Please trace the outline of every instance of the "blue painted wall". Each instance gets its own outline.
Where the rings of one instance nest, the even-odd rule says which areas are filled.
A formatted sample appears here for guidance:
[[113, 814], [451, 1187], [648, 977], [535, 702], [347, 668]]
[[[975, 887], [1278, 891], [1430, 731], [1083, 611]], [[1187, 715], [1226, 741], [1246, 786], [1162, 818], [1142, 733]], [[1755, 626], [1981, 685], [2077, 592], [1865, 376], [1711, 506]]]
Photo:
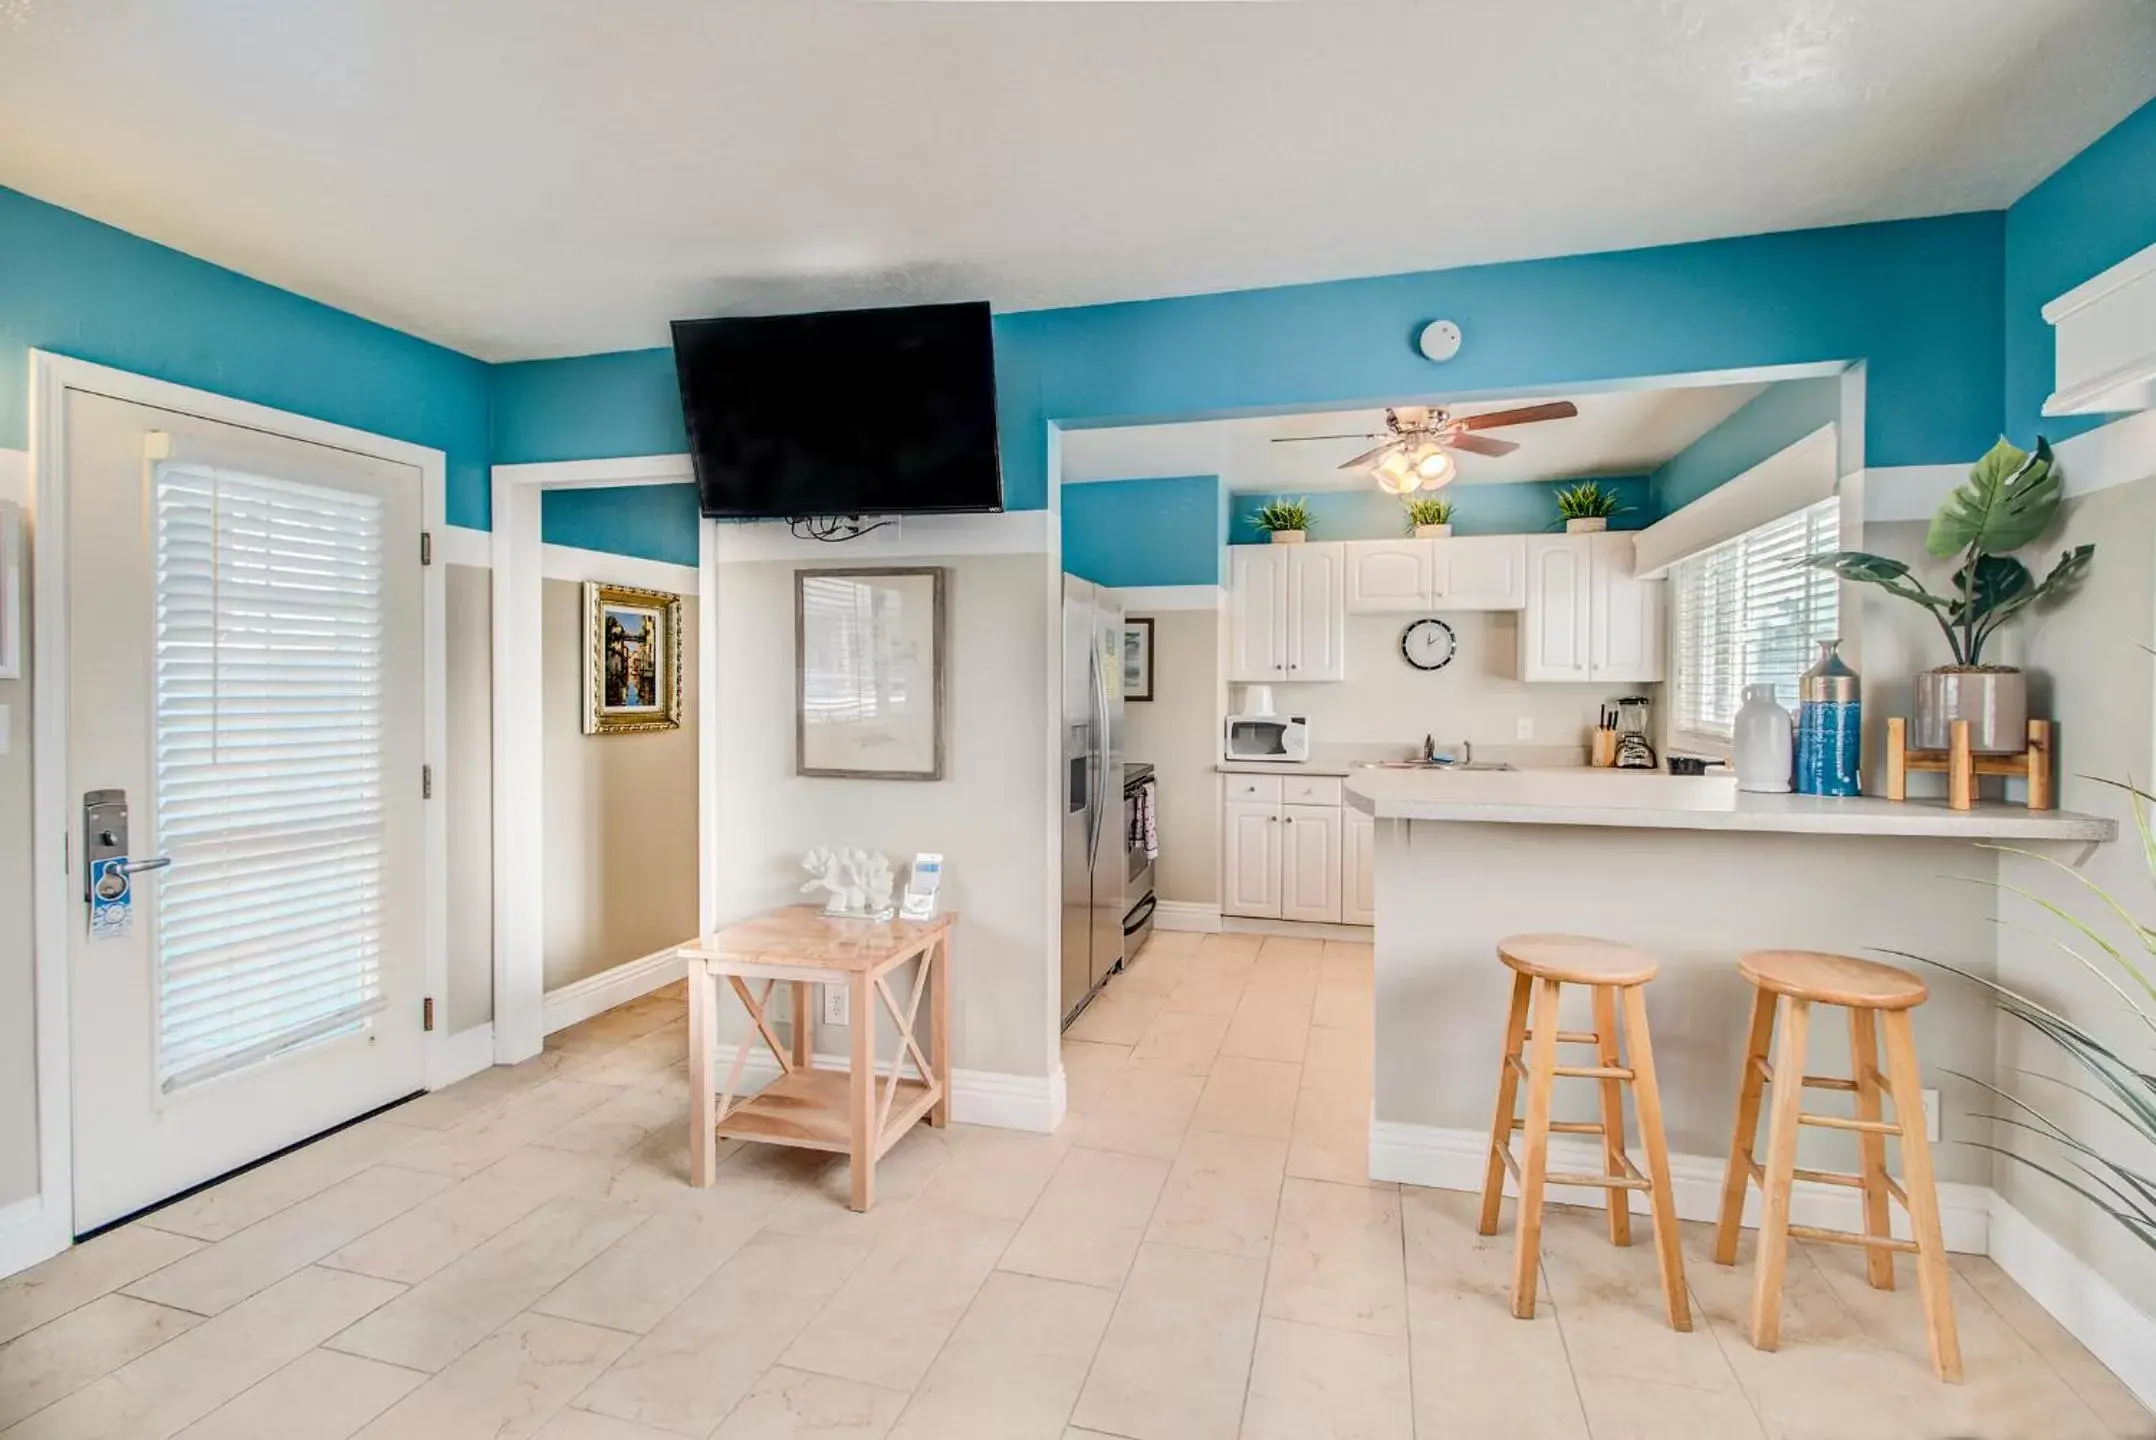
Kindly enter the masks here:
[[699, 517], [696, 487], [692, 484], [653, 485], [544, 492], [541, 497], [541, 536], [544, 543], [572, 546], [694, 567], [699, 563], [697, 523]]
[[447, 509], [449, 522], [484, 527], [488, 524], [488, 367], [477, 361], [0, 187], [0, 447], [27, 446], [27, 352], [35, 347], [440, 449], [447, 455]]
[[1219, 584], [1224, 493], [1216, 476], [1187, 476], [1084, 483], [1066, 486], [1060, 494], [1064, 570], [1112, 587]]
[[661, 348], [546, 361], [510, 363], [491, 367], [492, 458], [498, 464], [577, 460], [684, 453], [687, 442], [671, 349]]
[[2004, 257], [2004, 432], [2025, 446], [2040, 432], [2056, 441], [2101, 424], [2105, 417], [2041, 417], [2042, 402], [2054, 387], [2054, 333], [2041, 317], [2042, 305], [2156, 241], [2156, 101], [2145, 105], [2037, 186], [2006, 211]]
[[1651, 503], [1658, 516], [1672, 513], [1828, 423], [1839, 420], [1842, 377], [1830, 375], [1774, 383], [1653, 473], [1650, 479]]
[[[1230, 496], [1229, 542], [1235, 544], [1270, 543], [1250, 518], [1263, 505], [1274, 499], [1306, 499], [1313, 513], [1312, 539], [1321, 541], [1401, 538], [1406, 534], [1404, 513], [1400, 501], [1373, 488], [1347, 491], [1260, 493], [1236, 492]], [[1452, 484], [1441, 493], [1454, 504], [1453, 533], [1462, 535], [1536, 533], [1560, 530], [1554, 492], [1570, 480], [1534, 483]], [[1647, 476], [1597, 477], [1598, 482], [1617, 491], [1627, 510], [1611, 519], [1611, 529], [1639, 529], [1660, 517], [1653, 508]]]

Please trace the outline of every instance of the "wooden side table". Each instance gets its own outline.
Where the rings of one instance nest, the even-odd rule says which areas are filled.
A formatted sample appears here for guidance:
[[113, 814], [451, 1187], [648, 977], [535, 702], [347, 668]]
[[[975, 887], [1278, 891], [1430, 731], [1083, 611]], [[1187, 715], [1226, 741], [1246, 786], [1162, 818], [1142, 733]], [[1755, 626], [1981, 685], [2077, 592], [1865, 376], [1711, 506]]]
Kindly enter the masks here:
[[[956, 915], [945, 913], [927, 922], [851, 920], [827, 917], [815, 906], [787, 906], [676, 947], [687, 967], [691, 1090], [691, 1183], [702, 1188], [716, 1183], [716, 1139], [726, 1137], [848, 1154], [851, 1162], [851, 1209], [864, 1212], [873, 1204], [875, 1162], [920, 1119], [942, 1129], [949, 1122], [949, 930]], [[815, 987], [842, 980], [848, 985], [851, 1050], [848, 1070], [819, 1070], [813, 1065]], [[722, 977], [744, 1006], [755, 1034], [738, 1045], [722, 1092], [714, 1093], [717, 999]], [[759, 1040], [775, 1058], [781, 1074], [758, 1094], [736, 1098], [746, 1061]], [[781, 982], [791, 983], [794, 1020], [791, 1051], [781, 1045], [764, 1011]], [[885, 1075], [878, 1076], [875, 1005], [880, 1001], [900, 1040]], [[903, 1008], [887, 977], [915, 958], [921, 962]], [[914, 1034], [924, 995], [928, 998], [931, 1032], [926, 1052]], [[919, 1079], [903, 1075], [909, 1057]]]

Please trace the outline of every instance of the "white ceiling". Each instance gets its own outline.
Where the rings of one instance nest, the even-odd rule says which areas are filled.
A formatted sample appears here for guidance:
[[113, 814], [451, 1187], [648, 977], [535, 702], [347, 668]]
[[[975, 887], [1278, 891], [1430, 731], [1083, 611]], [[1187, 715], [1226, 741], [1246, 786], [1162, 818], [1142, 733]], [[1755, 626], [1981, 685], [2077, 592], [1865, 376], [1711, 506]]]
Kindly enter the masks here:
[[1009, 309], [1210, 290], [2002, 206], [2156, 91], [2156, 4], [2138, 0], [1364, 0], [1277, 4], [862, 4], [831, 0], [333, 0], [0, 0], [0, 182], [265, 279], [494, 360], [660, 344], [672, 316], [984, 296]]
[[[1367, 470], [1343, 471], [1336, 467], [1374, 447], [1376, 440], [1315, 440], [1275, 444], [1276, 438], [1384, 432], [1383, 409], [1065, 431], [1060, 445], [1063, 483], [1204, 474], [1221, 476], [1231, 491], [1305, 492], [1370, 489], [1374, 483]], [[1755, 383], [1526, 397], [1451, 405], [1454, 414], [1465, 415], [1566, 398], [1578, 405], [1578, 416], [1487, 432], [1519, 443], [1521, 448], [1505, 458], [1459, 454], [1457, 484], [1504, 483], [1648, 473], [1684, 449], [1767, 387]]]

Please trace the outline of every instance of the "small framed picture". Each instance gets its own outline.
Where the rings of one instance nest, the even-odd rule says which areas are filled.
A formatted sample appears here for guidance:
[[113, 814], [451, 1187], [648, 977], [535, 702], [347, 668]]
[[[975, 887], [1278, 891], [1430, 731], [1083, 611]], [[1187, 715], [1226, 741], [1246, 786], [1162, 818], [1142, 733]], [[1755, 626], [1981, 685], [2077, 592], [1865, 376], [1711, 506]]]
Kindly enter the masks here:
[[848, 569], [804, 569], [795, 572], [796, 775], [934, 781], [943, 779], [945, 751], [943, 720], [947, 571], [940, 567], [867, 567]]
[[678, 595], [587, 581], [584, 586], [584, 734], [605, 734], [645, 732], [679, 728], [681, 712], [681, 600]]
[[1151, 701], [1154, 697], [1154, 619], [1148, 618], [1128, 618], [1124, 623], [1122, 648], [1123, 694], [1126, 701]]

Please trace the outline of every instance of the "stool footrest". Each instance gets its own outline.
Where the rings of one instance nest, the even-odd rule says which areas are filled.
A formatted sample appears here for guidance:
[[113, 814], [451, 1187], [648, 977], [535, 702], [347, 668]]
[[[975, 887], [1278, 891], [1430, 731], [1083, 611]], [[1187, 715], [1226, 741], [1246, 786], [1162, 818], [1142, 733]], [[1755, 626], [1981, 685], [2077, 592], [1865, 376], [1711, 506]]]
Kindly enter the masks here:
[[[1583, 1078], [1631, 1082], [1635, 1076], [1632, 1068], [1620, 1066], [1579, 1066], [1557, 1065], [1552, 1067], [1552, 1075], [1559, 1078]], [[1524, 1059], [1518, 1055], [1506, 1056], [1506, 1063], [1523, 1077], [1529, 1076], [1529, 1069]]]
[[[1792, 1171], [1794, 1180], [1858, 1189], [1864, 1188], [1864, 1180], [1860, 1175], [1797, 1168]], [[1751, 1179], [1765, 1189], [1765, 1167], [1756, 1161], [1747, 1161], [1747, 1169]], [[1890, 1188], [1894, 1183], [1889, 1179]]]
[[[1802, 1084], [1806, 1088], [1855, 1093], [1860, 1087], [1855, 1079], [1833, 1076], [1808, 1075], [1802, 1076]], [[1750, 1063], [1753, 1069], [1767, 1082], [1772, 1083], [1773, 1079], [1772, 1067], [1764, 1057], [1753, 1057]]]
[[[1573, 1186], [1611, 1190], [1648, 1190], [1652, 1185], [1628, 1155], [1620, 1152], [1615, 1158], [1624, 1171], [1621, 1175], [1591, 1174], [1568, 1172], [1544, 1172], [1544, 1185]], [[1515, 1181], [1524, 1184], [1520, 1163], [1507, 1144], [1492, 1148]], [[1600, 1127], [1589, 1127], [1599, 1132]]]
[[1901, 1253], [1918, 1253], [1919, 1248], [1915, 1242], [1886, 1236], [1869, 1236], [1856, 1233], [1825, 1229], [1791, 1223], [1787, 1227], [1787, 1234], [1792, 1238], [1864, 1248], [1875, 1248]]
[[1902, 1135], [1903, 1129], [1899, 1121], [1872, 1121], [1839, 1116], [1805, 1113], [1800, 1113], [1798, 1118], [1801, 1125], [1898, 1137]]
[[[1572, 1121], [1551, 1121], [1549, 1127], [1551, 1133], [1564, 1134], [1593, 1135], [1600, 1136], [1605, 1134], [1605, 1128], [1600, 1122]], [[1527, 1125], [1524, 1117], [1515, 1117], [1511, 1123], [1511, 1128], [1515, 1131], [1523, 1131]]]

